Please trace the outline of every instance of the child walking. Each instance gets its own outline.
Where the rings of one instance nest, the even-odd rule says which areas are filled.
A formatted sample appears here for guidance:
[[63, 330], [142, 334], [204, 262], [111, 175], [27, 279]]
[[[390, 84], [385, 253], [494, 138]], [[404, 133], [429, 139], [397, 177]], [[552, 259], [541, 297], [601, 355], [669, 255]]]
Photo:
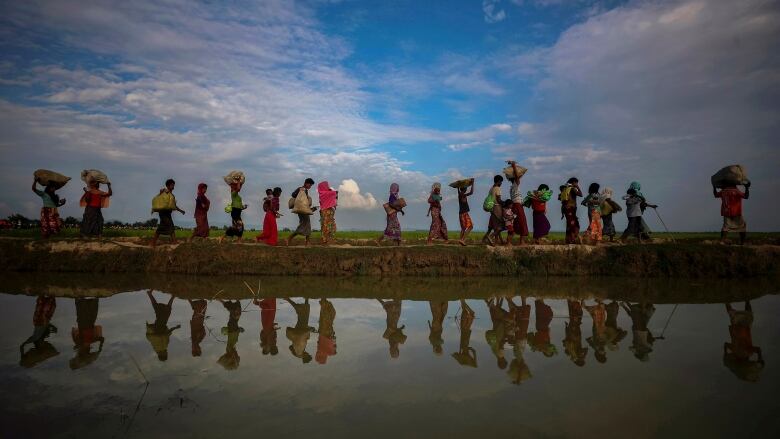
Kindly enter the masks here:
[[[513, 208], [513, 203], [512, 199], [507, 199], [502, 202], [503, 216], [502, 215], [504, 228], [507, 230], [507, 237], [506, 246], [511, 246], [513, 237], [517, 231], [515, 230], [515, 226], [516, 214]], [[500, 229], [496, 233], [500, 236], [501, 231]]]

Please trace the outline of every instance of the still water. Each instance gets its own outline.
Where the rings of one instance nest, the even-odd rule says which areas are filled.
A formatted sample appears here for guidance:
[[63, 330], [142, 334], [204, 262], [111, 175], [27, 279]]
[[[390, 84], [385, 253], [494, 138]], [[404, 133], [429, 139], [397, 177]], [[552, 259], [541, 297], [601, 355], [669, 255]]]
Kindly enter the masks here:
[[480, 437], [498, 434], [507, 437], [778, 437], [780, 426], [777, 413], [780, 384], [780, 300], [773, 280], [713, 282], [580, 279], [445, 279], [201, 278], [53, 275], [5, 275], [0, 293], [0, 437], [314, 437]]

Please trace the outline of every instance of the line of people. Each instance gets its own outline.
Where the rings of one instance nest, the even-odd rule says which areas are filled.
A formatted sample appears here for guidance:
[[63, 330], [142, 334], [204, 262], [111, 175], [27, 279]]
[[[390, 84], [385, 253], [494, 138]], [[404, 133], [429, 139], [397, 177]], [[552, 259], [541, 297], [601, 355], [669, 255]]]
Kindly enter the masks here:
[[[583, 300], [568, 299], [567, 303], [568, 313], [561, 342], [565, 355], [577, 366], [584, 367], [590, 348], [599, 364], [607, 362], [608, 351], [615, 351], [628, 333], [617, 324], [621, 307], [631, 319], [632, 342], [629, 348], [636, 359], [647, 362], [657, 340], [663, 340], [663, 335], [654, 335], [648, 327], [656, 306], [645, 302], [632, 303], [612, 301], [605, 303], [598, 299], [592, 305]], [[485, 333], [485, 339], [500, 369], [510, 368], [508, 372], [517, 385], [532, 376], [524, 357], [527, 348], [551, 358], [559, 353], [552, 339], [551, 326], [554, 316], [552, 307], [539, 297], [533, 301], [535, 322], [531, 333], [531, 305], [524, 295], [517, 304], [511, 296], [484, 299], [492, 325]], [[318, 364], [326, 364], [329, 358], [337, 353], [335, 325], [336, 311], [333, 303], [323, 297], [319, 301], [319, 320], [316, 328], [309, 324], [311, 310], [308, 297], [299, 302], [289, 298], [283, 298], [295, 311], [296, 323], [285, 330], [290, 353], [305, 364], [313, 360], [306, 347], [313, 333], [318, 335], [315, 359]], [[201, 344], [208, 334], [225, 343], [225, 352], [217, 360], [227, 371], [239, 368], [240, 360], [237, 346], [239, 335], [245, 331], [238, 323], [249, 304], [243, 305], [240, 300], [217, 300], [228, 313], [228, 321], [216, 335], [206, 325], [209, 301], [202, 299], [189, 299], [192, 315], [190, 322], [191, 355], [196, 358], [202, 355]], [[753, 313], [750, 302], [746, 301], [743, 310], [735, 310], [730, 303], [725, 304], [728, 315], [731, 340], [723, 345], [723, 362], [736, 376], [749, 381], [757, 381], [764, 362], [761, 349], [753, 345], [752, 336]], [[99, 298], [76, 298], [76, 325], [70, 330], [76, 355], [69, 363], [71, 369], [82, 368], [96, 361], [103, 349], [105, 340], [102, 326], [97, 324]], [[57, 304], [53, 296], [37, 296], [33, 317], [33, 334], [20, 345], [21, 367], [32, 367], [59, 353], [47, 339], [58, 329], [51, 323]], [[154, 312], [154, 321], [146, 324], [146, 337], [160, 361], [167, 361], [170, 337], [182, 325], [168, 326], [175, 297], [171, 295], [167, 301], [158, 301], [150, 289], [147, 294]], [[450, 355], [462, 366], [477, 367], [477, 352], [471, 345], [472, 326], [477, 314], [464, 299], [459, 299], [460, 309], [454, 318], [460, 332], [459, 349]], [[250, 301], [260, 310], [260, 349], [263, 355], [278, 355], [277, 332], [280, 328], [276, 322], [277, 298], [263, 298]], [[403, 303], [401, 299], [378, 300], [386, 314], [386, 328], [381, 337], [387, 340], [390, 358], [400, 357], [400, 346], [406, 342], [405, 325], [400, 324]], [[449, 302], [445, 300], [430, 300], [429, 338], [435, 356], [444, 353], [444, 324], [447, 317]], [[589, 314], [592, 322], [591, 335], [583, 341], [582, 327], [584, 311]], [[507, 344], [514, 357], [510, 363], [506, 358]]]
[[[515, 236], [521, 246], [529, 236], [529, 226], [524, 208], [531, 209], [533, 240], [537, 245], [550, 231], [547, 205], [553, 194], [548, 185], [542, 184], [535, 190], [522, 194], [520, 184], [523, 173], [516, 162], [510, 160], [507, 175], [510, 186], [508, 198], [503, 198], [501, 188], [505, 176], [496, 175], [483, 203], [483, 210], [489, 214], [489, 221], [482, 242], [489, 245], [503, 244], [512, 245]], [[592, 182], [584, 195], [576, 177], [571, 177], [559, 190], [560, 214], [565, 223], [565, 243], [570, 244], [582, 243], [583, 236], [592, 244], [599, 244], [606, 236], [612, 243], [617, 235], [612, 215], [624, 209], [614, 199], [613, 189]], [[284, 242], [287, 246], [295, 237], [302, 236], [308, 247], [312, 231], [311, 216], [319, 209], [322, 244], [327, 245], [335, 240], [338, 193], [324, 180], [317, 185], [320, 206], [314, 206], [309, 191], [316, 182], [311, 178], [306, 178], [304, 184], [293, 190], [287, 206], [298, 218], [298, 226]], [[102, 209], [107, 208], [113, 193], [111, 183], [107, 183], [107, 191], [100, 190], [100, 181], [88, 180], [80, 201], [84, 211], [81, 227], [82, 237], [101, 237], [103, 230]], [[647, 201], [639, 182], [633, 181], [621, 198], [625, 203], [628, 225], [620, 237], [621, 242], [633, 237], [640, 242], [651, 239], [650, 230], [643, 218], [646, 209], [659, 207]], [[742, 244], [746, 237], [746, 224], [742, 214], [742, 200], [749, 198], [750, 183], [746, 182], [744, 193], [734, 185], [713, 189], [713, 196], [722, 200], [721, 213], [723, 217], [722, 239], [726, 239], [728, 232], [738, 232]], [[160, 235], [170, 236], [171, 242], [176, 243], [176, 228], [172, 217], [173, 212], [186, 213], [178, 205], [173, 194], [176, 182], [169, 178], [153, 203], [153, 211], [158, 213], [159, 221], [151, 245], [156, 246]], [[62, 186], [52, 183], [39, 190], [37, 176], [31, 188], [42, 199], [41, 220], [41, 237], [47, 238], [59, 233], [62, 223], [57, 210], [67, 201], [58, 197], [56, 190]], [[401, 244], [401, 226], [398, 215], [405, 215], [406, 201], [400, 195], [400, 185], [391, 183], [387, 202], [383, 205], [386, 215], [386, 229], [375, 241], [378, 246], [386, 239], [397, 245]], [[282, 188], [267, 188], [261, 205], [264, 213], [262, 232], [255, 240], [275, 247], [279, 241], [277, 220], [282, 216], [280, 199]], [[240, 178], [230, 181], [230, 202], [225, 208], [231, 219], [231, 224], [219, 241], [231, 238], [242, 242], [244, 232], [243, 211], [248, 208], [240, 195], [245, 180], [240, 172]], [[427, 214], [431, 219], [427, 243], [431, 244], [436, 240], [449, 242], [447, 225], [442, 214], [443, 203], [442, 184], [437, 182], [431, 186]], [[474, 227], [468, 199], [474, 194], [474, 178], [456, 185], [460, 228], [459, 244], [464, 245]], [[204, 182], [197, 186], [194, 217], [196, 225], [189, 239], [208, 237], [210, 232], [208, 214], [211, 204], [206, 194], [208, 187]], [[587, 210], [588, 226], [581, 236], [578, 209], [578, 199]], [[501, 235], [506, 231], [506, 242]], [[157, 204], [157, 198], [164, 200]]]

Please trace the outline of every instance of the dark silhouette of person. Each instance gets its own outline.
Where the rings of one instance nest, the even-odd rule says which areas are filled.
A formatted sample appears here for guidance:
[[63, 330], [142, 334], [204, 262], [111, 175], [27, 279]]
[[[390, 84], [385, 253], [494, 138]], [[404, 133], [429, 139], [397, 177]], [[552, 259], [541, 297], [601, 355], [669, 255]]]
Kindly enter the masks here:
[[632, 332], [633, 336], [632, 345], [630, 348], [636, 358], [643, 362], [649, 361], [649, 355], [653, 350], [653, 346], [655, 338], [648, 328], [649, 322], [656, 309], [653, 304], [641, 302], [640, 303], [630, 304], [623, 302], [621, 305], [629, 315], [632, 321]]
[[582, 345], [582, 336], [581, 327], [583, 315], [583, 307], [581, 301], [567, 299], [567, 303], [569, 315], [569, 321], [565, 322], [565, 337], [562, 342], [565, 353], [574, 364], [580, 367], [585, 365], [588, 349]]
[[448, 307], [448, 301], [429, 301], [429, 305], [431, 310], [432, 318], [428, 323], [429, 329], [429, 341], [432, 346], [434, 354], [438, 356], [442, 355], [444, 342], [442, 334], [443, 334], [443, 323], [447, 313]]
[[490, 347], [493, 354], [496, 358], [498, 368], [503, 370], [507, 367], [508, 363], [505, 357], [504, 347], [506, 336], [506, 324], [510, 314], [502, 307], [504, 298], [491, 298], [484, 301], [488, 308], [492, 324], [492, 328], [485, 332], [485, 337], [486, 341]]
[[168, 357], [168, 347], [170, 340], [170, 336], [175, 330], [181, 328], [180, 324], [168, 329], [167, 325], [172, 311], [172, 305], [174, 298], [173, 294], [167, 303], [158, 303], [152, 293], [151, 289], [146, 292], [153, 307], [155, 315], [155, 319], [154, 323], [150, 324], [146, 321], [146, 337], [156, 353], [160, 361], [166, 361]]
[[460, 299], [461, 311], [461, 315], [459, 321], [460, 336], [459, 351], [451, 355], [460, 365], [477, 368], [477, 357], [476, 350], [470, 346], [471, 327], [475, 318], [475, 313], [465, 301], [464, 299]]
[[255, 299], [253, 303], [260, 308], [261, 318], [260, 343], [261, 351], [263, 355], [270, 355], [274, 356], [278, 354], [277, 335], [278, 326], [275, 322], [275, 318], [277, 309], [276, 298], [267, 298], [261, 300]]
[[301, 359], [304, 364], [311, 362], [312, 356], [306, 350], [308, 341], [315, 328], [309, 325], [310, 308], [309, 299], [304, 299], [304, 303], [300, 304], [293, 302], [290, 298], [284, 299], [292, 306], [296, 314], [297, 318], [295, 327], [286, 327], [286, 335], [291, 343], [289, 350], [294, 356]]
[[405, 343], [407, 336], [402, 332], [406, 325], [398, 326], [402, 309], [402, 301], [398, 299], [384, 301], [377, 299], [383, 307], [387, 315], [386, 320], [386, 329], [382, 337], [387, 339], [389, 344], [389, 352], [392, 359], [398, 358], [400, 354], [399, 346]]
[[753, 313], [750, 302], [746, 300], [743, 311], [735, 310], [730, 303], [725, 304], [726, 310], [729, 316], [730, 323], [729, 330], [731, 341], [723, 344], [723, 364], [736, 376], [743, 381], [757, 382], [765, 365], [761, 348], [753, 345], [752, 334]]
[[627, 334], [627, 332], [618, 326], [617, 320], [620, 308], [619, 304], [615, 301], [612, 301], [605, 305], [606, 313], [605, 330], [606, 334], [607, 348], [612, 351], [617, 351], [619, 342], [623, 340]]
[[336, 339], [334, 325], [336, 314], [335, 308], [331, 302], [324, 298], [320, 299], [320, 311], [317, 332], [318, 334], [317, 351], [315, 355], [315, 360], [320, 364], [326, 364], [328, 357], [336, 355]]
[[553, 312], [551, 307], [545, 303], [543, 299], [537, 298], [534, 303], [535, 311], [535, 326], [536, 332], [529, 335], [529, 341], [532, 351], [537, 351], [542, 352], [545, 357], [551, 357], [557, 354], [557, 349], [551, 342], [551, 331], [550, 326], [553, 316]]
[[512, 383], [518, 385], [532, 377], [529, 367], [524, 359], [524, 352], [528, 342], [528, 330], [530, 322], [530, 318], [531, 306], [527, 304], [526, 298], [521, 295], [521, 305], [517, 306], [511, 299], [508, 299], [510, 313], [514, 319], [513, 353], [514, 357], [510, 363], [508, 373]]
[[[57, 333], [58, 329], [50, 322], [56, 309], [56, 300], [54, 296], [41, 295], [36, 298], [36, 304], [33, 316], [33, 323], [34, 327], [33, 334], [24, 341], [20, 346], [20, 366], [27, 368], [33, 367], [59, 354], [55, 347], [46, 340], [52, 333]], [[25, 352], [25, 345], [32, 344], [32, 348]]]
[[594, 350], [594, 356], [599, 363], [604, 363], [607, 361], [606, 350], [608, 341], [607, 336], [606, 320], [607, 316], [606, 306], [598, 299], [596, 299], [597, 304], [589, 306], [583, 304], [590, 315], [592, 320], [592, 336], [587, 338], [587, 342]]
[[207, 301], [203, 299], [198, 299], [196, 300], [189, 300], [192, 310], [192, 317], [190, 321], [191, 337], [191, 345], [192, 356], [195, 357], [201, 356], [202, 353], [200, 344], [206, 336], [205, 322], [207, 306]]
[[229, 315], [227, 326], [221, 328], [221, 334], [227, 336], [226, 347], [226, 351], [216, 362], [221, 365], [227, 370], [234, 370], [238, 368], [240, 363], [240, 357], [236, 348], [240, 332], [241, 334], [245, 330], [238, 325], [242, 312], [242, 307], [240, 301], [236, 300], [232, 301], [228, 301], [220, 300], [226, 310], [228, 311]]
[[[69, 365], [71, 369], [76, 369], [87, 366], [97, 360], [102, 350], [105, 341], [102, 333], [102, 326], [95, 324], [97, 318], [99, 306], [99, 299], [95, 298], [76, 298], [75, 301], [77, 322], [77, 326], [72, 328], [71, 333], [76, 352], [76, 356], [70, 360]], [[98, 342], [98, 349], [95, 353], [91, 351], [91, 344]]]

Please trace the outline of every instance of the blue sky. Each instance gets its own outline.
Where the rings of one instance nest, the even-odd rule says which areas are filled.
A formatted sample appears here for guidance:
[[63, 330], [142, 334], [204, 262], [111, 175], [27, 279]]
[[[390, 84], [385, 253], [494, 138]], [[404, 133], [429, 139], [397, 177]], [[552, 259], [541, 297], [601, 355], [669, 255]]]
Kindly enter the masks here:
[[[779, 182], [777, 140], [780, 136], [780, 9], [776, 2], [763, 0], [589, 1], [584, 0], [338, 1], [185, 2], [181, 1], [38, 1], [0, 4], [0, 181], [6, 189], [0, 197], [0, 215], [21, 212], [34, 217], [41, 203], [28, 189], [33, 169], [52, 168], [75, 178], [62, 192], [69, 201], [62, 214], [78, 216], [79, 172], [86, 168], [101, 168], [114, 181], [116, 194], [107, 219], [148, 219], [150, 200], [166, 177], [177, 179], [177, 196], [188, 214], [178, 221], [189, 223], [196, 184], [205, 180], [216, 206], [228, 200], [228, 190], [219, 177], [236, 168], [248, 174], [245, 199], [251, 206], [246, 218], [253, 227], [260, 223], [259, 199], [264, 188], [280, 185], [288, 195], [307, 175], [342, 189], [338, 223], [344, 229], [382, 229], [382, 205], [390, 183], [397, 180], [410, 204], [404, 228], [427, 228], [425, 197], [431, 183], [469, 176], [478, 178], [472, 205], [478, 229], [483, 222], [478, 208], [493, 176], [510, 157], [530, 169], [523, 182], [525, 191], [544, 183], [554, 188], [575, 174], [585, 186], [594, 180], [621, 193], [632, 179], [642, 181], [645, 194], [660, 205], [667, 224], [675, 230], [718, 230], [720, 205], [711, 197], [708, 177], [723, 165], [744, 163], [755, 183], [745, 211], [751, 230], [779, 230], [773, 191]], [[451, 228], [457, 228], [457, 209], [453, 194], [446, 192], [444, 212]], [[220, 209], [212, 209], [212, 223], [229, 221]], [[563, 226], [556, 216], [551, 215], [554, 230]], [[281, 226], [293, 224], [288, 214]]]

